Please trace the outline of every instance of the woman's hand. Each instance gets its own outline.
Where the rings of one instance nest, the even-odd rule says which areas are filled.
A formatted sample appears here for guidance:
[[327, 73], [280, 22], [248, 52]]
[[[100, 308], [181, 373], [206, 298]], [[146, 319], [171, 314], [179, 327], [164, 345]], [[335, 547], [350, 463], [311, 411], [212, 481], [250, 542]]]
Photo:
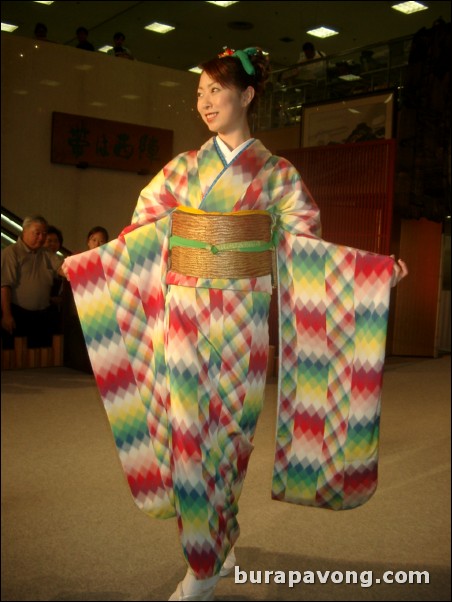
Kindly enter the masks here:
[[394, 264], [392, 277], [391, 282], [391, 287], [395, 287], [404, 277], [408, 275], [408, 270], [405, 262], [400, 259], [396, 262], [395, 259], [395, 255], [390, 255], [394, 260]]
[[7, 314], [2, 316], [1, 321], [1, 327], [12, 335], [16, 327], [14, 319], [12, 315], [11, 314]]

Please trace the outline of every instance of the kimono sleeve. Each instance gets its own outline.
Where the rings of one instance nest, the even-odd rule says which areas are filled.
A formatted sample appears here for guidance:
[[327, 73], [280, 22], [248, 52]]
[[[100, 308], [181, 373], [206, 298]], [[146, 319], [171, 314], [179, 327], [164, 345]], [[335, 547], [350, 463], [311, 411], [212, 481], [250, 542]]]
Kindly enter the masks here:
[[317, 238], [321, 237], [320, 211], [316, 203], [295, 167], [289, 161], [279, 157], [273, 173], [269, 179], [270, 195], [275, 201], [270, 210], [276, 216], [278, 228], [282, 229], [295, 236], [305, 235]]
[[185, 162], [183, 159], [183, 155], [179, 155], [167, 164], [149, 183], [141, 192], [132, 216], [131, 224], [125, 228], [120, 235], [121, 237], [140, 226], [158, 221], [173, 211], [180, 203], [176, 197], [174, 183], [178, 178], [179, 182], [185, 175]]

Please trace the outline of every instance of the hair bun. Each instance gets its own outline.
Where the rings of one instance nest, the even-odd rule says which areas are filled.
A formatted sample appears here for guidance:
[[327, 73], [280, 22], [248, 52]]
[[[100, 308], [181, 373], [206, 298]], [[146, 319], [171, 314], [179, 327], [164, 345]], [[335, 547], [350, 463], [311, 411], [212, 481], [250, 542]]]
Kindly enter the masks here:
[[244, 50], [249, 57], [251, 62], [255, 69], [256, 91], [260, 93], [265, 86], [270, 74], [270, 62], [268, 54], [263, 52], [261, 48], [257, 47], [251, 47]]

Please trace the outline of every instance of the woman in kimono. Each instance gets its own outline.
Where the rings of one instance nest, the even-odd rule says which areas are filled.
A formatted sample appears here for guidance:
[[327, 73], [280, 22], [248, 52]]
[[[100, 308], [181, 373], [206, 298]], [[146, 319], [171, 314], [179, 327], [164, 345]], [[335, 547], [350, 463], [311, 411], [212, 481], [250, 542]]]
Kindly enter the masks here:
[[[248, 117], [268, 77], [268, 60], [258, 48], [226, 52], [201, 66], [197, 110], [213, 135], [198, 151], [182, 153], [165, 166], [141, 193], [131, 223], [117, 239], [96, 250], [65, 260], [66, 271], [72, 284], [93, 367], [132, 494], [139, 508], [160, 519], [176, 515], [188, 571], [169, 600], [210, 600], [220, 576], [229, 573], [235, 565], [234, 546], [239, 536], [238, 503], [251, 452], [257, 420], [263, 404], [269, 339], [267, 323], [272, 287], [279, 283], [282, 327], [296, 314], [296, 263], [294, 240], [301, 238], [316, 249], [320, 234], [319, 211], [295, 168], [287, 160], [272, 155], [250, 132]], [[404, 263], [385, 258], [379, 263], [382, 277], [394, 284], [407, 273]], [[294, 373], [290, 364], [297, 349], [293, 335], [285, 333], [282, 348], [287, 374]], [[273, 497], [285, 500], [279, 477], [285, 469], [277, 470]], [[282, 407], [293, 399], [283, 381]], [[279, 270], [275, 270], [273, 255], [275, 245], [279, 255]]]

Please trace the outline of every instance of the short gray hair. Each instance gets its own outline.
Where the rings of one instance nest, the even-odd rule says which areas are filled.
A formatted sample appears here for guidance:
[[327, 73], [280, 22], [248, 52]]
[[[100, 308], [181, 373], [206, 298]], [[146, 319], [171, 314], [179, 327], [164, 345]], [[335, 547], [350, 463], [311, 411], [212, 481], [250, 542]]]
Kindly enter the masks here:
[[39, 215], [30, 215], [32, 216], [28, 216], [23, 220], [23, 224], [22, 226], [23, 230], [27, 229], [29, 227], [33, 224], [35, 223], [39, 223], [45, 226], [46, 230], [48, 227], [48, 223], [46, 219], [43, 216]]

